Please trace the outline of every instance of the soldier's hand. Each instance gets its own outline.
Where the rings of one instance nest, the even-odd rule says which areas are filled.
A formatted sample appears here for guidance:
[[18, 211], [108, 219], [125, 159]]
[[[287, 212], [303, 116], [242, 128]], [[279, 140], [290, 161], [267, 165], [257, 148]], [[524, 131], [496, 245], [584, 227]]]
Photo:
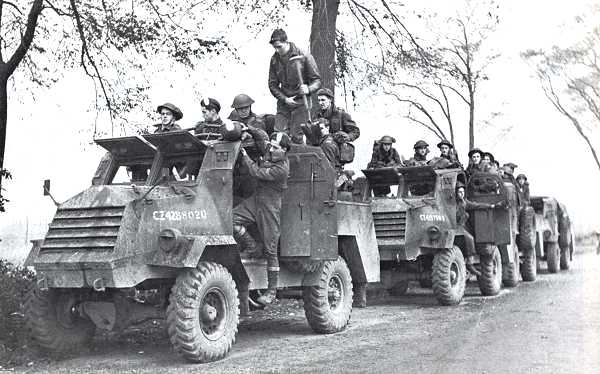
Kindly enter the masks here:
[[289, 97], [288, 96], [285, 100], [285, 103], [290, 106], [296, 105], [296, 103], [294, 99], [295, 98]]
[[308, 85], [304, 84], [303, 83], [300, 87], [300, 93], [303, 95], [308, 95], [310, 93], [309, 90]]
[[240, 151], [242, 155], [243, 156], [247, 156], [247, 152], [246, 152], [245, 148], [242, 147], [240, 150]]

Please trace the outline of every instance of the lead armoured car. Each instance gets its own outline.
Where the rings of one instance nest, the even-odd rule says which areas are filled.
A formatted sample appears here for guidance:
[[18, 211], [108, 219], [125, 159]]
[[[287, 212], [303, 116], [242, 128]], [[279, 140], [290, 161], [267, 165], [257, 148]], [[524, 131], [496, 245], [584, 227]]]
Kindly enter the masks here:
[[[191, 362], [205, 362], [221, 359], [229, 352], [236, 337], [240, 312], [248, 313], [248, 291], [267, 288], [265, 259], [246, 259], [232, 236], [232, 207], [252, 191], [252, 180], [238, 168], [239, 147], [245, 147], [251, 156], [258, 157], [253, 142], [202, 140], [184, 130], [170, 133], [96, 140], [108, 153], [101, 161], [90, 187], [59, 205], [44, 240], [34, 247], [29, 257], [38, 274], [38, 285], [29, 293], [26, 305], [26, 319], [35, 341], [44, 348], [54, 351], [69, 350], [89, 341], [97, 329], [118, 330], [147, 319], [165, 317], [170, 339], [176, 351]], [[379, 260], [370, 204], [339, 200], [335, 183], [336, 175], [320, 148], [294, 145], [288, 153], [290, 164], [289, 187], [284, 197], [280, 246], [281, 269], [279, 286], [302, 289], [306, 317], [313, 330], [320, 333], [333, 333], [344, 329], [350, 319], [353, 292], [352, 281], [365, 283], [379, 281]]]

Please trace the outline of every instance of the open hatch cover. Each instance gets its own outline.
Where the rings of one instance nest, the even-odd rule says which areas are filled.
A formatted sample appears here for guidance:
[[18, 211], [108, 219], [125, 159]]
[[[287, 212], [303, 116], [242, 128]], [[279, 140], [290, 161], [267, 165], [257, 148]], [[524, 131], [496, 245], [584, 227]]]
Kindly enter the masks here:
[[436, 173], [432, 166], [425, 165], [427, 166], [423, 166], [401, 167], [397, 168], [397, 171], [401, 174], [408, 180], [428, 180], [436, 178]]
[[383, 168], [369, 169], [362, 170], [363, 174], [365, 175], [369, 182], [370, 186], [386, 186], [395, 185], [399, 184], [399, 175], [396, 167], [384, 167]]
[[186, 153], [203, 153], [207, 147], [203, 142], [187, 131], [175, 131], [166, 133], [148, 134], [142, 136], [153, 145], [157, 147], [160, 152], [166, 155], [170, 155]]
[[137, 136], [128, 136], [126, 137], [99, 139], [95, 139], [94, 142], [107, 150], [116, 158], [122, 159], [123, 158], [153, 158], [156, 152], [156, 148], [141, 137]]

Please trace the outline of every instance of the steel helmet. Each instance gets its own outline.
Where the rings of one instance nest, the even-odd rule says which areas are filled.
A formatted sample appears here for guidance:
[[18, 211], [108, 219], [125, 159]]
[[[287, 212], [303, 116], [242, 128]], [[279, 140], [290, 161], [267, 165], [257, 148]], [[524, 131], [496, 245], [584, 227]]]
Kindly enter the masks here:
[[183, 117], [183, 113], [182, 112], [179, 108], [174, 105], [170, 103], [164, 103], [166, 104], [159, 105], [157, 108], [157, 112], [160, 113], [162, 109], [167, 109], [172, 112], [175, 120], [179, 120]]
[[395, 138], [392, 137], [388, 135], [384, 135], [378, 142], [378, 143], [385, 144], [390, 144], [395, 143]]
[[428, 143], [422, 140], [420, 140], [415, 143], [413, 148], [415, 149], [419, 148], [428, 147]]
[[242, 93], [236, 96], [235, 97], [231, 106], [232, 108], [237, 109], [250, 106], [251, 105], [255, 102], [250, 96]]

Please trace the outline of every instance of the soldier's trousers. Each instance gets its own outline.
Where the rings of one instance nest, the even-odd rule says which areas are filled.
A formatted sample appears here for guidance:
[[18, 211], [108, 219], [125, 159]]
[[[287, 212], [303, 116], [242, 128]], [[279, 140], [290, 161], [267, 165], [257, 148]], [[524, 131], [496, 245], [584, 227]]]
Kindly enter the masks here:
[[[291, 138], [292, 142], [299, 144], [303, 143], [303, 132], [301, 128], [302, 123], [308, 123], [308, 112], [302, 103], [292, 106], [288, 106], [284, 101], [278, 100], [277, 103], [277, 112], [275, 118], [274, 130], [278, 132], [286, 132]], [[309, 102], [310, 104], [310, 97]]]
[[249, 198], [243, 201], [233, 209], [233, 225], [240, 225], [246, 227], [255, 224], [265, 247], [264, 254], [267, 259], [267, 270], [274, 271], [279, 271], [278, 250], [278, 246], [280, 234], [280, 217], [282, 196], [275, 193], [267, 194], [256, 193]]
[[457, 229], [456, 234], [458, 235], [462, 234], [465, 242], [464, 255], [466, 257], [474, 256], [477, 254], [473, 235], [465, 228], [461, 227]]

